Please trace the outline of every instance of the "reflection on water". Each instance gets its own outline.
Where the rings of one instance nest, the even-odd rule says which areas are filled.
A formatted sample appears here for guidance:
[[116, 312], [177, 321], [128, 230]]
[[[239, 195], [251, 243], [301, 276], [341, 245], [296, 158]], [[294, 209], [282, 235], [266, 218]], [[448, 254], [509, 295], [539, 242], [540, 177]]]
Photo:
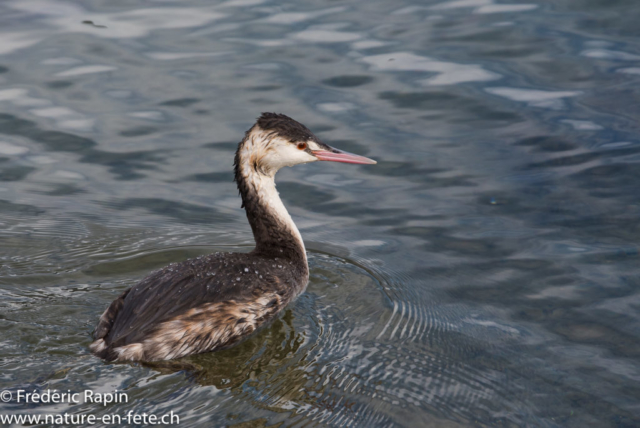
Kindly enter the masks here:
[[423, 80], [418, 80], [418, 83], [428, 86], [447, 85], [466, 82], [481, 81], [488, 81], [500, 79], [501, 75], [487, 71], [476, 65], [465, 65], [449, 62], [439, 61], [405, 52], [396, 52], [394, 53], [375, 55], [363, 57], [362, 61], [373, 66], [373, 70], [392, 71], [420, 71], [438, 73], [434, 77]]
[[500, 87], [486, 88], [486, 91], [492, 94], [504, 97], [514, 101], [526, 102], [529, 106], [552, 109], [560, 109], [564, 106], [561, 100], [564, 98], [579, 96], [582, 92], [574, 91], [544, 91], [527, 89]]
[[[640, 141], [638, 137], [639, 3], [632, 1], [499, 2], [495, 0], [372, 1], [337, 4], [235, 0], [214, 3], [133, 1], [126, 4], [47, 0], [21, 0], [0, 3], [0, 292], [0, 389], [127, 390], [131, 402], [107, 407], [84, 405], [32, 406], [29, 412], [158, 413], [175, 411], [186, 426], [637, 426], [640, 422], [639, 272], [640, 212]], [[278, 189], [304, 237], [310, 253], [311, 279], [308, 291], [280, 317], [236, 348], [155, 365], [104, 364], [88, 353], [89, 336], [101, 311], [116, 296], [154, 268], [214, 251], [249, 251], [253, 241], [232, 180], [233, 153], [244, 132], [262, 110], [291, 114], [329, 144], [379, 160], [375, 168], [312, 164], [280, 172]], [[25, 411], [18, 403], [1, 403], [2, 414]]]

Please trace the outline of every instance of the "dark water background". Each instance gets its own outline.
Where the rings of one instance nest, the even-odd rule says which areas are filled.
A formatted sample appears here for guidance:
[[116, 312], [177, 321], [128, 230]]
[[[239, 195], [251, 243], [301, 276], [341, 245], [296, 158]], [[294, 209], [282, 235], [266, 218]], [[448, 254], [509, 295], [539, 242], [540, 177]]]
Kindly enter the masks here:
[[[558, 0], [504, 3], [496, 0], [412, 1], [271, 1], [267, 0], [191, 1], [96, 0], [84, 1], [7, 0], [0, 2], [0, 389], [126, 391], [131, 402], [104, 407], [96, 404], [27, 406], [0, 403], [0, 413], [178, 413], [182, 426], [294, 426], [423, 427], [494, 426], [631, 427], [640, 425], [640, 2], [633, 0]], [[147, 273], [170, 262], [222, 250], [249, 251], [253, 241], [231, 178], [232, 155], [238, 141], [261, 111], [285, 112], [302, 122], [329, 144], [379, 160], [371, 167], [321, 163], [290, 168], [278, 175], [279, 190], [308, 245], [312, 277], [308, 290], [277, 322], [238, 348], [185, 359], [195, 370], [104, 363], [87, 353], [91, 330], [108, 302]]]

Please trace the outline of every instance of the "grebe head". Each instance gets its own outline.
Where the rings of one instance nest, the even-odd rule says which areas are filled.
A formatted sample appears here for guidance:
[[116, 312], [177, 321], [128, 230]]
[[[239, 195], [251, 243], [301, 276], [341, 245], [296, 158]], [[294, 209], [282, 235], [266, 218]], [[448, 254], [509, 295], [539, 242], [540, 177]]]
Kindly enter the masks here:
[[256, 172], [272, 176], [282, 167], [319, 161], [328, 161], [358, 164], [376, 164], [374, 160], [339, 150], [320, 141], [310, 130], [300, 123], [283, 114], [269, 113], [263, 113], [254, 126], [248, 131], [240, 154], [245, 162]]

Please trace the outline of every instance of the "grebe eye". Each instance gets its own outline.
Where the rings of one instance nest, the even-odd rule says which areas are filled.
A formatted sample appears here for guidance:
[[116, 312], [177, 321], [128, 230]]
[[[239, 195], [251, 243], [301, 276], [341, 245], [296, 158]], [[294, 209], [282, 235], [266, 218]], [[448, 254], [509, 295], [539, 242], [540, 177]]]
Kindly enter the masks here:
[[307, 148], [307, 144], [302, 142], [297, 144], [297, 148], [300, 150], [305, 150]]

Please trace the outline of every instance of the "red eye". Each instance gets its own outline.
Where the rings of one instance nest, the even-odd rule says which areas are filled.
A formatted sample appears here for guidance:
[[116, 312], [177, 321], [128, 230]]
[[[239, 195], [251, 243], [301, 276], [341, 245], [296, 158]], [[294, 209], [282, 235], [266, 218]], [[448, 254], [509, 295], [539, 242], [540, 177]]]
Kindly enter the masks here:
[[307, 148], [307, 144], [302, 142], [297, 144], [297, 148], [300, 150], [305, 150]]

